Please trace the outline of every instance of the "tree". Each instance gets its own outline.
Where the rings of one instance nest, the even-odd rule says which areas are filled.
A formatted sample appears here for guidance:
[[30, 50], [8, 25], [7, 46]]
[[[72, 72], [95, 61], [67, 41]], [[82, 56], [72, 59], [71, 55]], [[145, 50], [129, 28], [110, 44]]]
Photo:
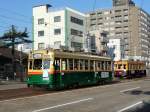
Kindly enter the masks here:
[[24, 28], [26, 29], [22, 32], [23, 31], [17, 31], [17, 30], [14, 25], [12, 25], [10, 30], [7, 32], [3, 34], [4, 35], [0, 37], [0, 40], [4, 40], [2, 41], [6, 42], [6, 46], [11, 46], [12, 48], [12, 52], [11, 50], [12, 56], [12, 74], [14, 78], [16, 70], [15, 63], [15, 45], [23, 43], [30, 43], [33, 41], [26, 39], [29, 37], [27, 32], [27, 28]]

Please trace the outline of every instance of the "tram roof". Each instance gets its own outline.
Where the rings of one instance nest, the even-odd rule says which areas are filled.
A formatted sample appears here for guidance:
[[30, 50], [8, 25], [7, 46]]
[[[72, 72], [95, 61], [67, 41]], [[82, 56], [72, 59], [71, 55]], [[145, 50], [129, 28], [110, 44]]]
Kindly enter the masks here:
[[55, 50], [49, 49], [51, 50], [36, 50], [31, 53], [45, 53], [45, 54], [49, 52], [54, 53], [55, 57], [56, 57], [60, 58], [58, 57], [63, 58], [80, 58], [87, 59], [91, 58], [95, 59], [99, 59], [112, 60], [110, 57], [105, 56], [101, 56], [93, 54], [86, 53], [82, 52], [73, 52], [63, 51]]
[[63, 57], [63, 56], [67, 58], [93, 58], [96, 59], [94, 58], [98, 59], [102, 59], [111, 60], [111, 58], [109, 57], [96, 55], [83, 53], [79, 52], [64, 52], [56, 51], [53, 53], [59, 57]]
[[125, 63], [138, 64], [136, 63], [140, 64], [144, 64], [144, 61], [136, 60], [138, 61], [130, 60], [118, 60], [120, 61], [115, 61], [116, 64]]

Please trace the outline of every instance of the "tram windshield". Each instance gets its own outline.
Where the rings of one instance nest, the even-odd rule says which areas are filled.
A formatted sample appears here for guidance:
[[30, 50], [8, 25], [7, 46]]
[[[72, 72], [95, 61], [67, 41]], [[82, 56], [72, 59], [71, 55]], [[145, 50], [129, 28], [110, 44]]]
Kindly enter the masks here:
[[33, 68], [33, 69], [37, 70], [42, 69], [42, 59], [34, 59]]
[[29, 69], [32, 69], [32, 63], [33, 65], [33, 69], [35, 70], [48, 69], [50, 68], [50, 59], [43, 59], [45, 60], [39, 59], [34, 59], [32, 62], [30, 59], [29, 65]]
[[49, 59], [45, 59], [44, 61], [43, 59], [43, 69], [49, 69], [50, 67], [50, 60]]

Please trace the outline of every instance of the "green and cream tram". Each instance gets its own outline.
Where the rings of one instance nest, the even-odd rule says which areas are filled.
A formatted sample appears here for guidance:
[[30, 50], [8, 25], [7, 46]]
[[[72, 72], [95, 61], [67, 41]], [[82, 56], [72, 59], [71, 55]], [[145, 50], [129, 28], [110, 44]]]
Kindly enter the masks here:
[[36, 50], [38, 51], [33, 51], [29, 54], [28, 65], [28, 73], [27, 82], [28, 86], [32, 85], [33, 86], [39, 86], [43, 87], [44, 86], [53, 89], [57, 89], [75, 86], [90, 85], [99, 83], [108, 82], [112, 81], [112, 62], [111, 58], [94, 55], [80, 53], [72, 52], [66, 52], [50, 50]]

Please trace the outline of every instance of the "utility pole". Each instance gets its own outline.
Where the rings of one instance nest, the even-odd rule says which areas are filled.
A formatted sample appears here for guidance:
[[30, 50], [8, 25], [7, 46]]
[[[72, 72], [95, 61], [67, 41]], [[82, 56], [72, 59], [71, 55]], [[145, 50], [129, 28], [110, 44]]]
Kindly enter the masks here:
[[[11, 50], [12, 54], [12, 70], [14, 81], [15, 79], [16, 74], [16, 70], [15, 57], [15, 36], [14, 38], [13, 34], [11, 34], [12, 44], [12, 52]], [[12, 27], [12, 32], [10, 33], [13, 33], [14, 25], [10, 26]]]

